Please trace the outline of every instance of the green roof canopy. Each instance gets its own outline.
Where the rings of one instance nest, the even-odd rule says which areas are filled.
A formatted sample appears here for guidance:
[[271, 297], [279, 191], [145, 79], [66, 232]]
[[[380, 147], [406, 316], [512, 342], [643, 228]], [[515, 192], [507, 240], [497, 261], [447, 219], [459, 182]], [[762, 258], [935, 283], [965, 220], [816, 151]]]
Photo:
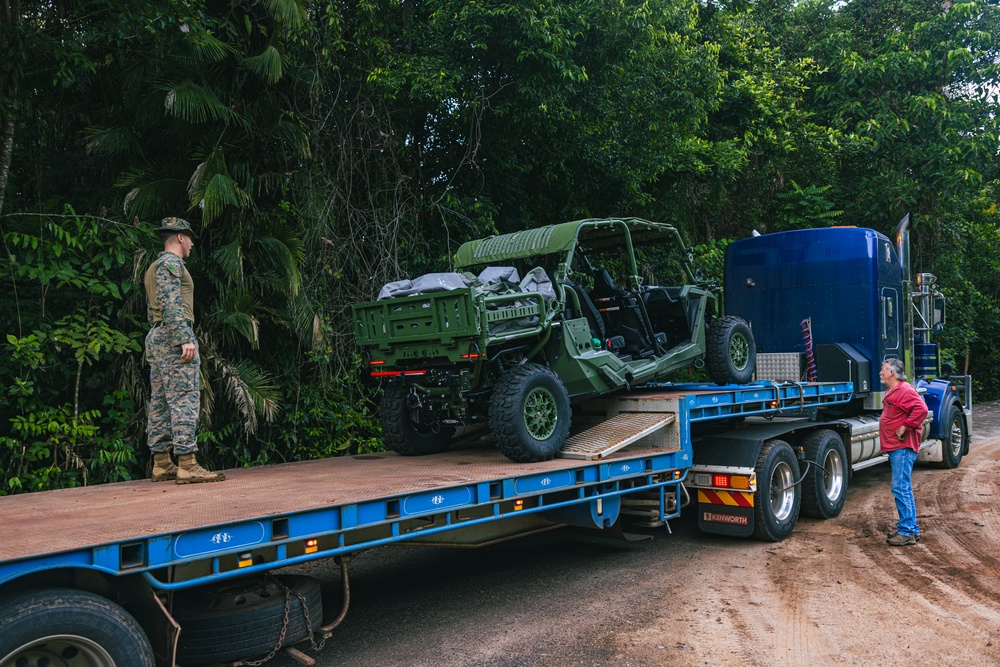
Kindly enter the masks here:
[[680, 237], [675, 228], [665, 224], [655, 223], [635, 218], [613, 219], [586, 219], [495, 236], [467, 242], [460, 247], [456, 255], [456, 267], [460, 269], [476, 265], [567, 252], [573, 248], [578, 238], [583, 245], [593, 248], [621, 245], [623, 227], [628, 229], [634, 246], [650, 243], [680, 242]]

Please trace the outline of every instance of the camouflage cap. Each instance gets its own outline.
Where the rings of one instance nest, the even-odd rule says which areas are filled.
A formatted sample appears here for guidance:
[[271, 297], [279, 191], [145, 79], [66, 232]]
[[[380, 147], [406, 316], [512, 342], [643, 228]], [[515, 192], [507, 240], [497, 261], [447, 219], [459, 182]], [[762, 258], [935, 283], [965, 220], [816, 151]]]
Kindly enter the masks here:
[[197, 238], [190, 225], [186, 220], [176, 217], [167, 217], [161, 220], [160, 228], [159, 227], [153, 231], [158, 232], [164, 231], [189, 234], [193, 238]]

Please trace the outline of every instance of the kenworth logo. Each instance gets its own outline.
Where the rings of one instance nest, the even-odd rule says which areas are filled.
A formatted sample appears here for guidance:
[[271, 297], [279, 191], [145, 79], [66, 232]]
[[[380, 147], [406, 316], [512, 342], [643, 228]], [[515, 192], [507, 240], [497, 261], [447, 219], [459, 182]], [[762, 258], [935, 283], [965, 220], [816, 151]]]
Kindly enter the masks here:
[[737, 525], [748, 525], [748, 517], [733, 515], [708, 512], [703, 512], [703, 520], [706, 522], [713, 522]]

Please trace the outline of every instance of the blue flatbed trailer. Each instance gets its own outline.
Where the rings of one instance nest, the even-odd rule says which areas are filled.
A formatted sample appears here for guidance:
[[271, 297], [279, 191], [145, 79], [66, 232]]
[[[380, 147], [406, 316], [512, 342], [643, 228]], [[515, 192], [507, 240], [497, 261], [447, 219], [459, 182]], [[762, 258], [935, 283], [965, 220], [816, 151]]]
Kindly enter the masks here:
[[[236, 581], [282, 567], [326, 557], [343, 557], [375, 546], [406, 542], [446, 542], [466, 533], [471, 543], [484, 543], [565, 525], [607, 529], [618, 521], [623, 501], [640, 495], [654, 500], [654, 517], [662, 523], [680, 515], [683, 484], [693, 464], [692, 432], [698, 424], [800, 412], [850, 401], [852, 383], [760, 383], [736, 387], [693, 385], [662, 387], [596, 400], [598, 428], [613, 412], [627, 423], [630, 415], [662, 413], [669, 436], [643, 439], [595, 460], [556, 459], [540, 463], [514, 464], [471, 434], [448, 453], [412, 458], [389, 453], [363, 455], [227, 471], [225, 483], [187, 486], [139, 481], [21, 495], [0, 498], [3, 538], [0, 542], [0, 624], [26, 633], [22, 608], [39, 591], [80, 591], [97, 596], [134, 620], [148, 639], [151, 657], [133, 664], [175, 665], [180, 626], [171, 615], [175, 593]], [[17, 664], [12, 657], [48, 649], [0, 633], [0, 667]], [[98, 657], [86, 665], [113, 665], [115, 661]], [[59, 632], [58, 626], [37, 632]]]

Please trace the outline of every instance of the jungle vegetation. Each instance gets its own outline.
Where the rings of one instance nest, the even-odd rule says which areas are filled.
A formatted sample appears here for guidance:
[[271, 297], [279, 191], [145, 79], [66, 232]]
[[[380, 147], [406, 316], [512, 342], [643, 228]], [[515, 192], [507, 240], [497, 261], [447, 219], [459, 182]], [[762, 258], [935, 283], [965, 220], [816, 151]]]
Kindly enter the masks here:
[[379, 449], [376, 402], [359, 383], [349, 304], [370, 299], [384, 282], [448, 267], [449, 256], [465, 239], [590, 216], [631, 215], [674, 224], [697, 250], [706, 271], [717, 273], [724, 244], [752, 233], [831, 224], [865, 225], [890, 234], [906, 212], [914, 214], [914, 265], [936, 275], [949, 303], [943, 355], [958, 371], [974, 373], [977, 399], [1000, 398], [1000, 89], [1000, 5], [994, 0], [137, 0], [0, 0], [0, 318], [0, 494], [139, 478], [147, 473], [144, 425], [148, 388], [141, 352], [146, 326], [140, 275], [159, 249], [150, 231], [164, 215], [184, 216], [199, 232], [189, 267], [194, 276], [204, 385], [200, 438], [203, 457], [215, 467], [247, 466]]

